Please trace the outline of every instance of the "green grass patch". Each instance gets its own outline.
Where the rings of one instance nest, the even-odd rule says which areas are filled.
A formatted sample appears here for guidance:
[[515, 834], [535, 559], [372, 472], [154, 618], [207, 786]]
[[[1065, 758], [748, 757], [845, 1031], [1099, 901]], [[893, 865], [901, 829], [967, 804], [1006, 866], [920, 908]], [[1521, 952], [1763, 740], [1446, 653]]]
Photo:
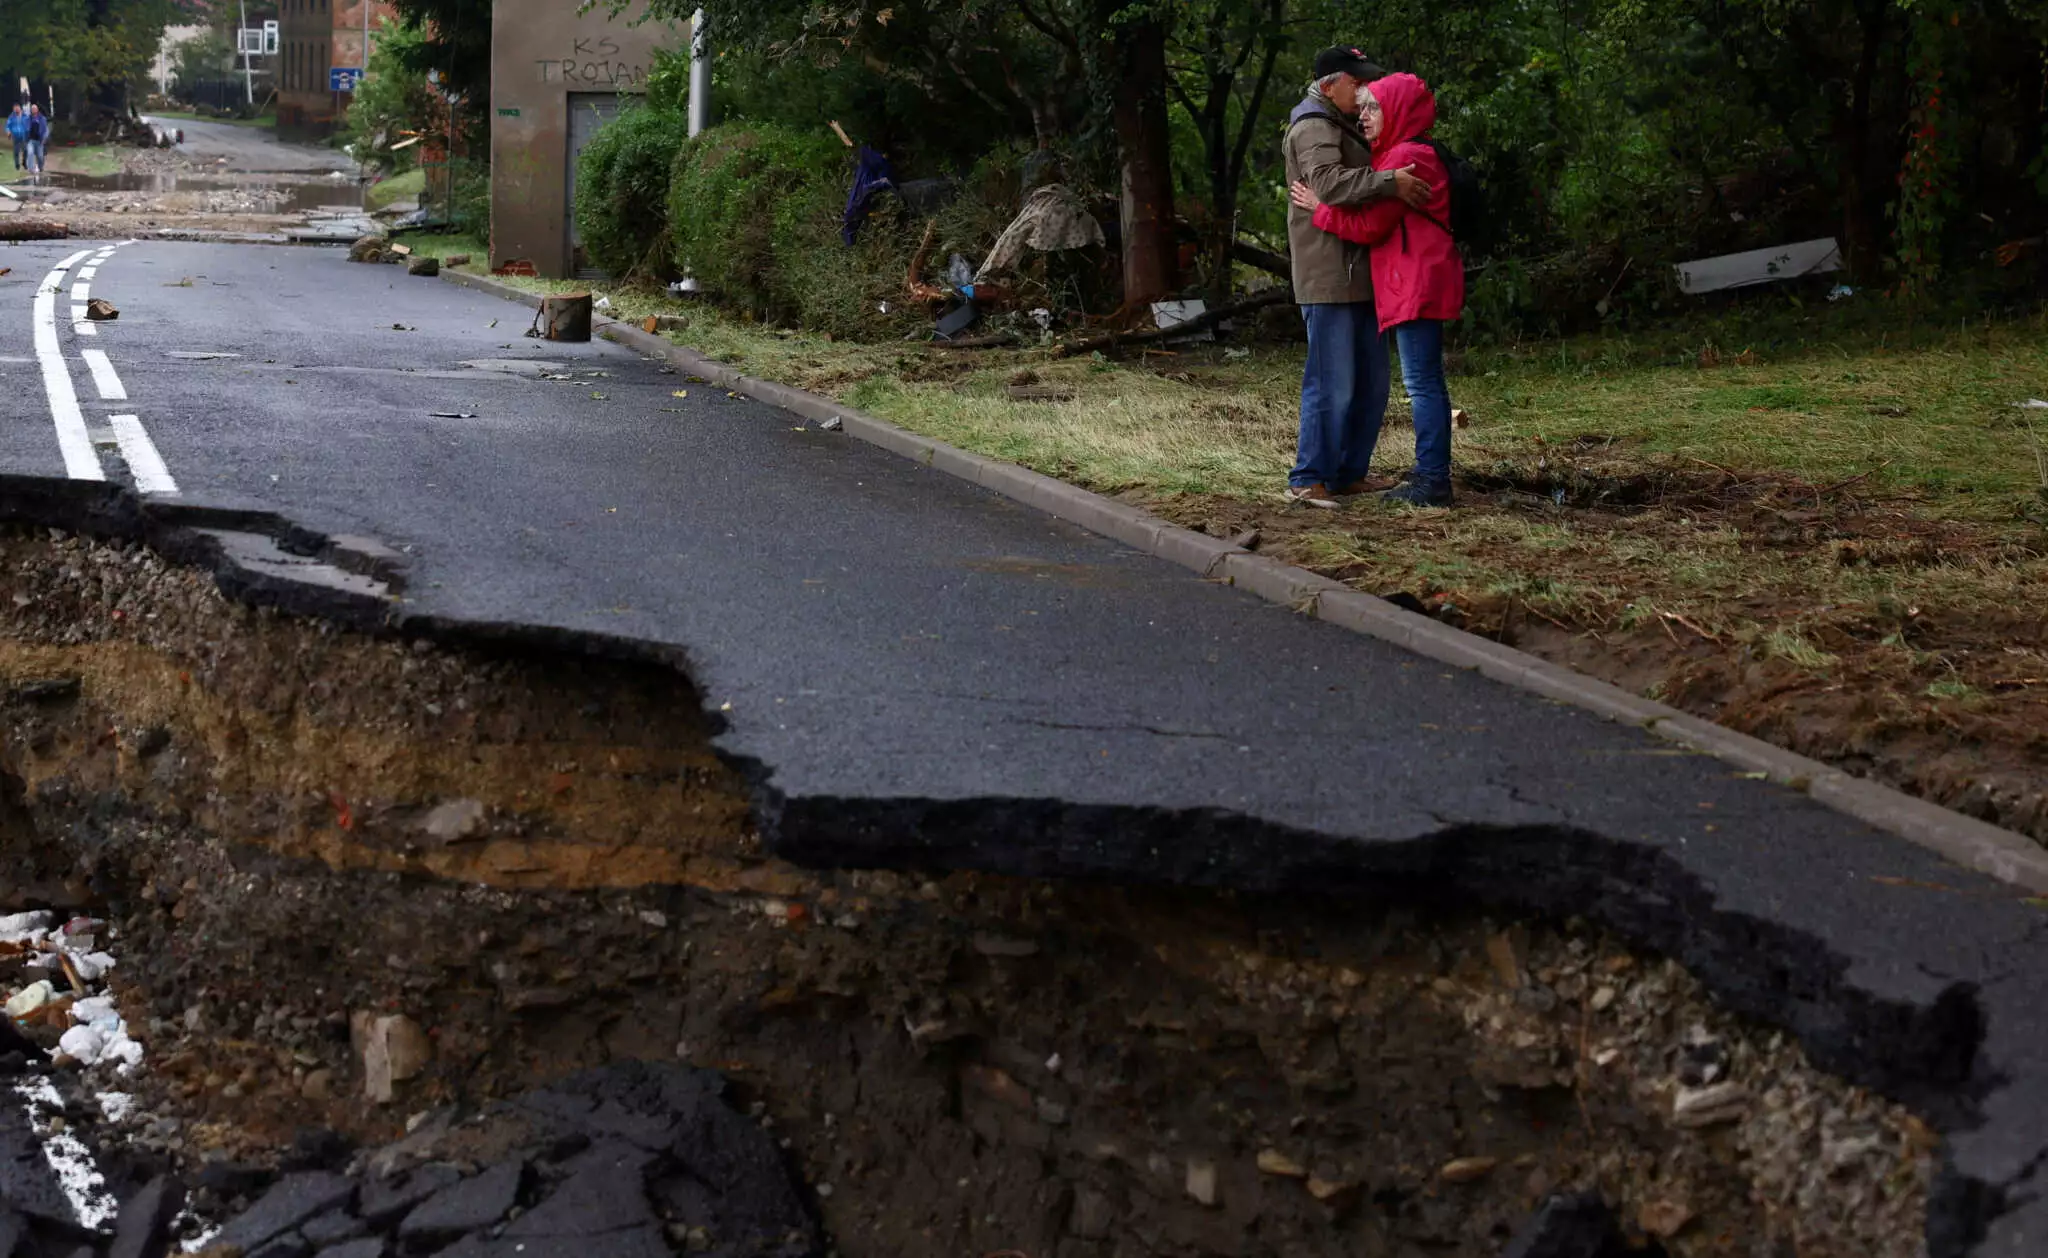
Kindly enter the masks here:
[[123, 168], [121, 150], [109, 145], [62, 146], [49, 150], [46, 155], [50, 170], [92, 177], [109, 177], [120, 173]]
[[424, 193], [426, 185], [426, 173], [424, 169], [417, 168], [382, 180], [370, 186], [365, 194], [365, 207], [371, 211], [379, 211], [401, 202], [416, 203]]

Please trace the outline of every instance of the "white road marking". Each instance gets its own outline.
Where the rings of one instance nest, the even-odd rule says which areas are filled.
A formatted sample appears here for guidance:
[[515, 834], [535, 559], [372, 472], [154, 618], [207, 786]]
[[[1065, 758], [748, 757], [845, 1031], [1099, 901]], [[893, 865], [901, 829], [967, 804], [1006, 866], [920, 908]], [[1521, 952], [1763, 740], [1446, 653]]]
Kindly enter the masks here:
[[65, 1112], [65, 1100], [46, 1077], [30, 1077], [15, 1083], [13, 1089], [45, 1157], [80, 1225], [92, 1230], [115, 1220], [119, 1207], [90, 1151], [71, 1130], [56, 1131], [51, 1118]]
[[84, 349], [80, 355], [89, 368], [101, 399], [108, 401], [127, 401], [128, 396], [124, 386], [105, 351], [97, 349]]
[[81, 277], [72, 284], [71, 295], [74, 303], [83, 303], [89, 301], [90, 285], [85, 280], [81, 271]]
[[80, 268], [77, 277], [80, 281], [89, 281], [96, 275], [98, 263], [98, 254], [93, 260], [89, 260], [87, 265]]
[[40, 366], [58, 441], [69, 478], [102, 481], [106, 477], [90, 440], [66, 360], [59, 343], [55, 314], [56, 293], [63, 285], [66, 272], [88, 254], [81, 250], [55, 267], [38, 290], [33, 303], [33, 347]]
[[147, 494], [176, 494], [179, 488], [137, 416], [131, 414], [111, 415], [110, 420], [123, 458], [133, 475], [138, 491]]
[[80, 335], [97, 335], [96, 325], [86, 319], [82, 308], [74, 307], [73, 318], [75, 332]]

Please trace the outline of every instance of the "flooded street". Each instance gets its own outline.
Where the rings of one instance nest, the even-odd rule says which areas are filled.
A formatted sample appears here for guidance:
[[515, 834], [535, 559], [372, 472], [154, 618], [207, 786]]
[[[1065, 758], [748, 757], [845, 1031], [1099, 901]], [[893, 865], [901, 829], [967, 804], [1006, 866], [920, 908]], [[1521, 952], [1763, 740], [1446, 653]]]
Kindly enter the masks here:
[[52, 170], [32, 175], [21, 173], [5, 186], [15, 199], [0, 200], [0, 234], [11, 217], [59, 223], [75, 236], [250, 237], [279, 240], [351, 240], [375, 227], [363, 204], [368, 185], [346, 155], [335, 149], [280, 141], [270, 129], [185, 119], [150, 120], [160, 131], [182, 139], [165, 148], [116, 149], [123, 168], [109, 175], [65, 169], [69, 153], [61, 147], [50, 154]]

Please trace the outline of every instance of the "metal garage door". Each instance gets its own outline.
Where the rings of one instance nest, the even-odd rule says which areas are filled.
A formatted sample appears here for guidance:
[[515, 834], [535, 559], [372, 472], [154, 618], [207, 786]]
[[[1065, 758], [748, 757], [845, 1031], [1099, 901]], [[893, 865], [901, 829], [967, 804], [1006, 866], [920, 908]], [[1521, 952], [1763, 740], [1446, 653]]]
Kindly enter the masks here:
[[618, 116], [620, 105], [620, 94], [613, 92], [569, 93], [568, 159], [566, 166], [566, 228], [568, 235], [571, 273], [580, 276], [590, 274], [576, 223], [575, 207], [578, 159], [584, 147], [604, 126]]

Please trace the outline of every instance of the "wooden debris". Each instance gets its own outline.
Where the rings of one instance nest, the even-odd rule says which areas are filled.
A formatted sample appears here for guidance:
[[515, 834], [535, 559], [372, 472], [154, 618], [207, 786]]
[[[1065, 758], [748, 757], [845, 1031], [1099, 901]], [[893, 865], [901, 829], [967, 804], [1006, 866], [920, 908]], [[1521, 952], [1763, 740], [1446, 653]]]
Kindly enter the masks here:
[[0, 223], [0, 241], [18, 241], [68, 238], [72, 233], [67, 225], [44, 220], [22, 219], [10, 219]]
[[565, 342], [588, 342], [591, 338], [593, 314], [592, 296], [588, 291], [543, 297], [538, 310], [537, 325], [546, 340]]
[[1169, 328], [1141, 328], [1086, 338], [1057, 345], [1053, 351], [1058, 357], [1070, 357], [1128, 345], [1149, 343], [1184, 338], [1240, 315], [1294, 300], [1291, 287], [1278, 286], [1237, 302], [1225, 304]]

